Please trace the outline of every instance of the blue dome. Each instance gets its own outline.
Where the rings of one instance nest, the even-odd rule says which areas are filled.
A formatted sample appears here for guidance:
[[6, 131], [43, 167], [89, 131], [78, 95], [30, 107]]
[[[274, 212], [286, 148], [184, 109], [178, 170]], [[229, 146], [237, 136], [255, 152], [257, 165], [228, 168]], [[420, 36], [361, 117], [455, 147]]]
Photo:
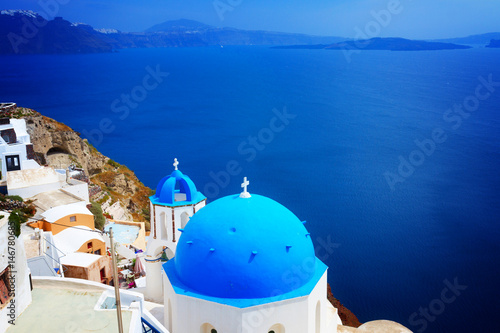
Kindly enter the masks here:
[[283, 294], [299, 288], [309, 282], [316, 273], [316, 259], [313, 245], [309, 235], [302, 222], [289, 210], [275, 201], [263, 196], [252, 194], [251, 198], [242, 198], [238, 195], [228, 196], [217, 200], [203, 208], [191, 218], [178, 242], [174, 263], [176, 277], [187, 287], [201, 294], [215, 297], [241, 299], [265, 298]]
[[150, 199], [154, 204], [165, 205], [183, 205], [197, 203], [207, 198], [197, 191], [197, 189], [193, 181], [189, 177], [178, 170], [174, 170], [171, 175], [165, 177], [158, 183], [155, 195], [151, 196]]

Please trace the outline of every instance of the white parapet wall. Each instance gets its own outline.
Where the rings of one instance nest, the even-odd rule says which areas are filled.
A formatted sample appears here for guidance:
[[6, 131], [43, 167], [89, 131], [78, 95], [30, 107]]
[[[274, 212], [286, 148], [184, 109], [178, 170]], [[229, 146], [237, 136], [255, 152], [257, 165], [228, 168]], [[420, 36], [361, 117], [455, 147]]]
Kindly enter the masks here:
[[[83, 309], [87, 311], [91, 310], [96, 311], [117, 311], [114, 309], [106, 309], [104, 304], [108, 298], [115, 303], [115, 292], [114, 287], [91, 281], [81, 279], [69, 278], [39, 277], [33, 277], [33, 284], [34, 288], [47, 288], [68, 289], [75, 291], [102, 292], [98, 301], [94, 304], [92, 309]], [[169, 333], [165, 327], [144, 307], [144, 297], [141, 293], [120, 289], [121, 309], [133, 312], [129, 329], [125, 328], [125, 332], [134, 333], [142, 333], [142, 323], [141, 318], [144, 318], [161, 333]]]

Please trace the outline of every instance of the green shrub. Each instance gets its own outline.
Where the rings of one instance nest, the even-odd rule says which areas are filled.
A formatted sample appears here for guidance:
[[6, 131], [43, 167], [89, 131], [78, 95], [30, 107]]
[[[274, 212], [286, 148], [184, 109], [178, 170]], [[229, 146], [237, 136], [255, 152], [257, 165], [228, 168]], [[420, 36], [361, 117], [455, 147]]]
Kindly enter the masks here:
[[106, 195], [97, 202], [102, 205], [104, 203], [109, 199], [109, 195]]
[[120, 164], [116, 162], [111, 159], [110, 158], [107, 162], [107, 164], [108, 164], [113, 167], [116, 168], [117, 168], [121, 165]]
[[94, 216], [94, 220], [95, 228], [99, 230], [103, 230], [106, 219], [104, 217], [101, 205], [95, 202], [92, 202], [91, 205], [90, 210]]
[[24, 201], [23, 198], [17, 195], [9, 195], [4, 198], [10, 199], [16, 201], [22, 202]]
[[150, 220], [150, 211], [149, 207], [147, 208], [142, 208], [141, 212], [145, 220], [148, 221]]
[[12, 227], [14, 229], [14, 233], [17, 238], [21, 233], [21, 224], [27, 222], [27, 218], [23, 212], [19, 210], [15, 209], [16, 210], [13, 210], [9, 217], [9, 223]]

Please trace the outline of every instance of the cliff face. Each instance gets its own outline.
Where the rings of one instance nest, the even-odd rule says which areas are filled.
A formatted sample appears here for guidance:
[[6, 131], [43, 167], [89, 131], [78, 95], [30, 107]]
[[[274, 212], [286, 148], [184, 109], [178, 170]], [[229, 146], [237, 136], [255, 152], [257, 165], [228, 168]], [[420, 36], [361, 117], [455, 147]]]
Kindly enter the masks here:
[[30, 135], [38, 161], [42, 165], [48, 165], [59, 168], [63, 168], [72, 163], [83, 168], [89, 177], [101, 173], [104, 165], [108, 159], [97, 151], [93, 152], [87, 141], [80, 138], [78, 133], [73, 131], [71, 128], [50, 118], [43, 116], [38, 113], [33, 113], [33, 115], [25, 117], [27, 125], [27, 130]]
[[361, 324], [356, 316], [348, 309], [343, 305], [340, 302], [340, 301], [333, 296], [330, 285], [328, 283], [327, 290], [327, 297], [331, 304], [338, 310], [338, 314], [344, 326], [357, 327], [361, 326]]
[[104, 212], [116, 219], [120, 219], [140, 221], [146, 221], [147, 229], [149, 225], [149, 203], [148, 198], [152, 191], [139, 181], [133, 172], [126, 167], [117, 163], [100, 153], [85, 139], [80, 138], [79, 134], [67, 126], [30, 109], [18, 108], [14, 115], [25, 118], [27, 125], [27, 130], [30, 135], [33, 144], [37, 162], [42, 165], [47, 165], [57, 168], [65, 168], [71, 164], [83, 169], [90, 180], [91, 200], [97, 202], [102, 205]]
[[45, 20], [42, 16], [37, 13], [31, 11], [15, 10], [2, 10], [0, 13], [0, 54], [38, 54], [42, 53], [55, 54], [112, 52], [112, 47], [101, 38], [98, 32], [80, 27], [60, 18], [56, 18], [50, 21]]

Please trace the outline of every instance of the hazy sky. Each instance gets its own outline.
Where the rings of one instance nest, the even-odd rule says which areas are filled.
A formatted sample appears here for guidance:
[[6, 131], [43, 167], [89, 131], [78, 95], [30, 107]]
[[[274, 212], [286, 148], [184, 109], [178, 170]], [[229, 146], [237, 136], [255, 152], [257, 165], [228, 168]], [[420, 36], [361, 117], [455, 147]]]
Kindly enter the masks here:
[[[414, 38], [429, 38], [460, 37], [480, 33], [500, 31], [500, 0], [10, 0], [8, 6], [12, 9], [29, 9], [40, 12], [48, 12], [50, 16], [57, 12], [57, 16], [62, 16], [69, 21], [87, 23], [97, 28], [114, 28], [124, 31], [142, 31], [151, 26], [164, 21], [183, 18], [197, 20], [214, 26], [227, 26], [245, 29], [257, 29], [348, 37], [356, 37], [357, 30], [374, 29], [372, 34], [383, 37], [392, 36]], [[373, 13], [388, 13], [389, 6], [393, 10], [390, 16], [381, 14], [380, 23], [376, 23]], [[57, 10], [44, 8], [43, 3], [59, 4]], [[8, 1], [3, 1], [4, 7]]]

